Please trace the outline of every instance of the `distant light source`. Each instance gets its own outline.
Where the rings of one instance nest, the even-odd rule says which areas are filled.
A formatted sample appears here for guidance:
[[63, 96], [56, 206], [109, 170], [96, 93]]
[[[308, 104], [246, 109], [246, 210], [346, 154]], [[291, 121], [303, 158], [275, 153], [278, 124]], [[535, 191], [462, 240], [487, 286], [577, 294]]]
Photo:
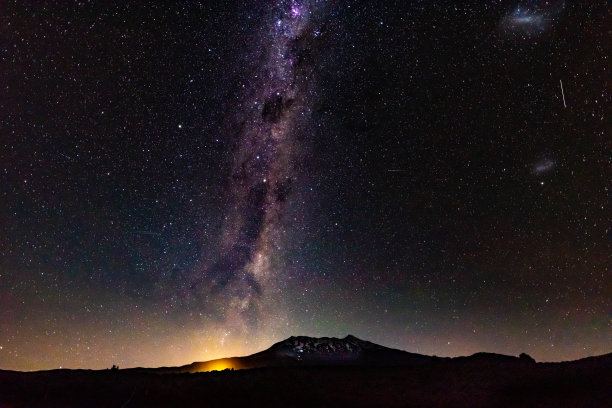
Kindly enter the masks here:
[[208, 362], [202, 364], [196, 368], [193, 372], [201, 372], [222, 371], [227, 369], [231, 370], [240, 369], [239, 365], [227, 359], [221, 359], [219, 360], [215, 360]]

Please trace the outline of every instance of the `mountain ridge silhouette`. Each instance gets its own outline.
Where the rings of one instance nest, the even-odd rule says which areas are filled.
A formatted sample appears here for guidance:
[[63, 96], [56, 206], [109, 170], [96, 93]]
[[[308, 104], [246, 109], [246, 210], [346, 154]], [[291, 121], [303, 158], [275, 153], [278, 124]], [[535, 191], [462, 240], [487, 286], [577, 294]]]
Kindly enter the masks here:
[[[538, 362], [526, 353], [514, 356], [488, 352], [478, 352], [468, 356], [448, 357], [430, 356], [387, 347], [349, 335], [343, 338], [327, 337], [293, 336], [275, 343], [266, 349], [246, 356], [227, 357], [205, 361], [198, 361], [175, 367], [144, 368], [138, 367], [127, 370], [148, 371], [163, 373], [190, 373], [229, 370], [281, 367], [335, 366], [379, 366], [383, 367], [402, 366], [416, 366], [446, 362], [458, 364], [561, 364], [554, 362]], [[612, 353], [588, 357], [562, 363], [591, 363], [612, 362]]]

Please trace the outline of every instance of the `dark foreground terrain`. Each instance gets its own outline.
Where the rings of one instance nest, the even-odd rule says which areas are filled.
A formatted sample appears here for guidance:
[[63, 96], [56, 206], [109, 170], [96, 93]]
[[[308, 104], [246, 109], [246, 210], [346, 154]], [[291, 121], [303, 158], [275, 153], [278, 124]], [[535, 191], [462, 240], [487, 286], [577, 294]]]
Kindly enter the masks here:
[[541, 363], [499, 359], [488, 356], [484, 358], [443, 359], [425, 364], [390, 367], [343, 366], [327, 367], [277, 367], [203, 373], [183, 373], [165, 374], [144, 370], [58, 370], [26, 373], [20, 372], [0, 371], [0, 407], [170, 407], [245, 406], [330, 406], [457, 407], [612, 407], [612, 355], [566, 363]]

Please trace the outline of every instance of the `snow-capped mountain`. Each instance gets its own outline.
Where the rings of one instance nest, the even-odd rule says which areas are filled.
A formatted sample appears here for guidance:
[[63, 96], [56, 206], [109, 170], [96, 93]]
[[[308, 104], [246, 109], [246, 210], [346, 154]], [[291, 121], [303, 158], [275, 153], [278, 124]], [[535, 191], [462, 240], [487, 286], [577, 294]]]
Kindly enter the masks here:
[[339, 359], [340, 360], [357, 360], [365, 354], [374, 352], [385, 353], [391, 352], [405, 354], [406, 352], [392, 349], [359, 339], [353, 335], [349, 335], [344, 338], [326, 337], [319, 338], [303, 336], [294, 336], [273, 345], [265, 352], [272, 352], [281, 357], [286, 357], [293, 358], [299, 361]]
[[244, 357], [234, 357], [202, 362], [197, 362], [181, 367], [157, 369], [163, 372], [197, 372], [228, 369], [244, 369], [264, 367], [308, 366], [313, 365], [336, 366], [356, 365], [383, 366], [421, 364], [433, 361], [438, 358], [403, 351], [386, 347], [349, 335], [343, 338], [325, 337], [318, 338], [303, 336], [294, 336], [274, 344], [269, 348], [260, 352]]
[[430, 356], [412, 353], [383, 346], [349, 335], [343, 338], [323, 337], [293, 336], [274, 344], [270, 348], [248, 356], [225, 358], [202, 362], [195, 362], [191, 364], [179, 367], [165, 367], [154, 369], [134, 369], [140, 371], [153, 371], [159, 373], [173, 373], [219, 371], [230, 369], [246, 369], [270, 367], [289, 367], [312, 366], [328, 367], [339, 366], [368, 366], [372, 367], [409, 366], [414, 367], [429, 363], [490, 365], [511, 364], [536, 364], [530, 356], [523, 354], [519, 357], [488, 353], [477, 353], [471, 356], [454, 358]]

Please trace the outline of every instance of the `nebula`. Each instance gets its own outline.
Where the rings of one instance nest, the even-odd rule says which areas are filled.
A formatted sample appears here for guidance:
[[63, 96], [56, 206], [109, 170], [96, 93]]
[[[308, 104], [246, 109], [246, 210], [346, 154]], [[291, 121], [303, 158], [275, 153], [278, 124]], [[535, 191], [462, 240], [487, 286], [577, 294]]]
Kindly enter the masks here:
[[266, 318], [268, 330], [272, 320], [278, 325], [284, 321], [279, 305], [282, 286], [282, 259], [284, 215], [287, 202], [291, 196], [296, 176], [296, 163], [300, 162], [300, 139], [308, 129], [309, 105], [314, 94], [313, 73], [310, 48], [318, 30], [310, 20], [320, 6], [317, 2], [281, 1], [268, 13], [267, 26], [261, 35], [259, 46], [265, 51], [261, 68], [246, 91], [242, 107], [251, 107], [243, 119], [237, 137], [228, 184], [227, 210], [215, 259], [198, 265], [194, 288], [217, 313], [220, 326], [242, 334], [254, 331], [262, 324], [262, 318]]
[[546, 1], [542, 2], [532, 1], [524, 4], [520, 3], [503, 17], [500, 24], [501, 29], [505, 32], [530, 36], [540, 34], [549, 29], [553, 21], [553, 18], [563, 10], [565, 6], [565, 1]]
[[549, 159], [544, 159], [534, 164], [532, 168], [532, 173], [536, 175], [541, 175], [549, 172], [555, 168], [556, 164], [557, 163], [553, 160]]

